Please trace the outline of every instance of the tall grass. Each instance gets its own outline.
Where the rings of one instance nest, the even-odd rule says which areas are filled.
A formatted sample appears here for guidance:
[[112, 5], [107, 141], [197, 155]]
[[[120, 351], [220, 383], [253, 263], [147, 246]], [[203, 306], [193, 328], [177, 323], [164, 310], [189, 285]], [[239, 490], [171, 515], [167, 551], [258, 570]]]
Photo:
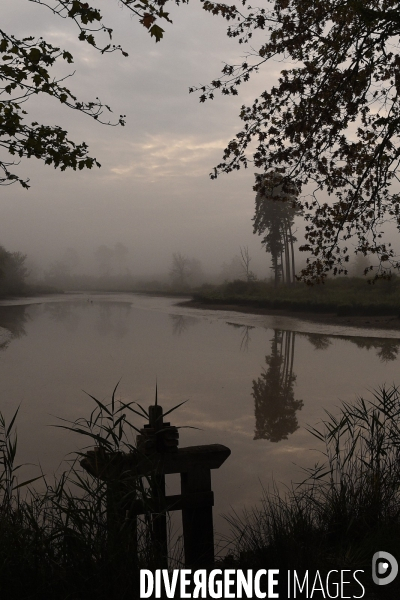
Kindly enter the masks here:
[[16, 463], [17, 439], [15, 428], [16, 413], [8, 425], [0, 414], [0, 598], [40, 600], [92, 600], [132, 599], [138, 597], [138, 575], [140, 567], [150, 568], [155, 565], [150, 516], [145, 514], [142, 519], [136, 518], [129, 509], [137, 499], [146, 504], [152, 483], [150, 474], [147, 482], [135, 477], [129, 469], [115, 468], [123, 452], [136, 453], [134, 435], [137, 430], [127, 417], [133, 414], [147, 416], [141, 407], [133, 408], [132, 404], [118, 404], [115, 400], [115, 389], [110, 404], [104, 404], [93, 397], [96, 406], [89, 418], [61, 425], [84, 436], [95, 450], [92, 455], [96, 460], [101, 457], [103, 467], [107, 473], [107, 478], [92, 477], [80, 466], [80, 460], [87, 452], [78, 453], [66, 471], [52, 481], [41, 475], [45, 491], [36, 491], [32, 484], [34, 480], [18, 483], [17, 478], [19, 467]]
[[338, 417], [328, 413], [326, 418], [319, 427], [309, 430], [324, 446], [322, 461], [306, 471], [306, 478], [297, 486], [293, 486], [283, 495], [275, 488], [263, 495], [262, 507], [229, 517], [236, 546], [236, 556], [241, 565], [254, 568], [264, 566], [298, 570], [363, 569], [370, 574], [372, 555], [379, 550], [385, 550], [400, 558], [400, 393], [397, 387], [381, 387], [368, 401], [360, 397], [354, 404], [342, 403]]
[[[146, 417], [146, 411], [138, 405], [116, 403], [114, 390], [110, 405], [93, 398], [96, 406], [89, 418], [61, 425], [87, 439], [97, 450], [88, 455], [102, 466], [103, 478], [93, 477], [81, 468], [80, 461], [88, 452], [79, 452], [65, 473], [51, 481], [41, 475], [45, 491], [36, 491], [32, 480], [18, 483], [17, 440], [15, 430], [16, 412], [8, 425], [0, 414], [0, 597], [16, 600], [121, 600], [138, 598], [138, 576], [140, 567], [154, 568], [159, 557], [153, 541], [150, 511], [140, 520], [135, 519], [133, 507], [138, 499], [145, 506], [154, 483], [151, 472], [148, 479], [137, 478], [124, 466], [123, 453], [134, 455], [137, 450], [133, 439], [137, 429], [129, 420], [131, 415]], [[372, 554], [382, 549], [400, 558], [400, 393], [397, 387], [382, 387], [368, 400], [360, 398], [355, 404], [343, 403], [338, 417], [327, 413], [327, 418], [317, 427], [309, 430], [323, 444], [322, 461], [305, 471], [305, 479], [282, 494], [275, 488], [265, 492], [262, 507], [230, 517], [235, 547], [235, 559], [231, 566], [246, 568], [269, 568], [328, 571], [332, 569], [364, 570], [370, 572]], [[388, 587], [398, 595], [399, 585], [395, 582]]]

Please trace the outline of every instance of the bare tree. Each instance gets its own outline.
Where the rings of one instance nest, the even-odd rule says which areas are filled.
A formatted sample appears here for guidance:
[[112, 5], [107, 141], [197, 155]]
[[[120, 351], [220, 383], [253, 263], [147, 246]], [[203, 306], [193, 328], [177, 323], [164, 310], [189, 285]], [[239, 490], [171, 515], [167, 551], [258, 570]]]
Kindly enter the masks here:
[[245, 275], [247, 281], [255, 281], [256, 279], [256, 275], [251, 271], [250, 266], [251, 258], [249, 252], [248, 246], [242, 246], [244, 247], [240, 247], [241, 261], [243, 271]]
[[226, 282], [235, 280], [243, 278], [243, 270], [241, 260], [239, 256], [235, 255], [229, 263], [225, 261], [222, 265], [221, 270], [219, 277], [222, 281]]
[[195, 287], [203, 284], [206, 280], [206, 276], [205, 276], [202, 264], [200, 260], [195, 258], [189, 259], [189, 279], [191, 286]]
[[170, 272], [170, 276], [172, 280], [173, 285], [179, 289], [187, 289], [189, 286], [189, 280], [191, 273], [190, 259], [179, 252], [173, 253], [172, 266]]

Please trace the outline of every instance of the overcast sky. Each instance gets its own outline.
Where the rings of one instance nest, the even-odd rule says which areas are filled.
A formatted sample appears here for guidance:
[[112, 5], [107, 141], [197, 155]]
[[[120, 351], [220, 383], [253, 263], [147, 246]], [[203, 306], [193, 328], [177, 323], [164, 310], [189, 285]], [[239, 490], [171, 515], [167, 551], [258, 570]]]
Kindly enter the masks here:
[[66, 128], [74, 142], [87, 141], [91, 153], [102, 165], [101, 169], [61, 172], [32, 159], [23, 161], [18, 168], [18, 174], [30, 177], [31, 188], [27, 191], [16, 184], [2, 189], [0, 244], [11, 250], [22, 250], [45, 266], [62, 255], [67, 247], [76, 247], [88, 265], [95, 247], [123, 242], [130, 250], [130, 266], [134, 273], [158, 273], [169, 269], [172, 253], [178, 251], [202, 261], [206, 269], [217, 271], [222, 263], [239, 253], [239, 246], [248, 245], [253, 259], [252, 266], [261, 277], [269, 273], [269, 262], [258, 237], [253, 235], [251, 219], [254, 212], [254, 172], [251, 168], [211, 181], [208, 174], [221, 159], [224, 147], [240, 128], [239, 112], [242, 104], [251, 102], [262, 90], [271, 86], [282, 65], [276, 61], [241, 89], [240, 97], [217, 97], [214, 101], [200, 104], [197, 95], [188, 93], [189, 86], [208, 82], [219, 74], [224, 62], [237, 61], [243, 56], [244, 48], [226, 36], [226, 21], [204, 12], [195, 0], [187, 6], [172, 7], [173, 25], [167, 28], [165, 38], [157, 45], [143, 27], [113, 0], [98, 0], [97, 4], [105, 15], [105, 22], [114, 29], [114, 43], [120, 43], [129, 54], [128, 59], [117, 53], [102, 56], [88, 45], [77, 40], [77, 31], [73, 24], [52, 15], [48, 9], [25, 0], [2, 0], [2, 28], [16, 36], [41, 35], [49, 42], [71, 51], [75, 60], [73, 67], [65, 65], [57, 73], [64, 74], [76, 71], [67, 84], [82, 101], [98, 97], [113, 108], [115, 118], [126, 113], [127, 127], [105, 127], [78, 113], [70, 111], [49, 98], [42, 97], [28, 102], [29, 116], [50, 125], [58, 124]]

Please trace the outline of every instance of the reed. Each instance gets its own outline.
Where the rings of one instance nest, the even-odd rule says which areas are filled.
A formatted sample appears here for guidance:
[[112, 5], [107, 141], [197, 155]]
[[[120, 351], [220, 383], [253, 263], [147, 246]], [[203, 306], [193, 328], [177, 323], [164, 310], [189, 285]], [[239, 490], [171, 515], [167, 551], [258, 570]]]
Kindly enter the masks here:
[[[332, 569], [370, 570], [373, 552], [384, 549], [396, 556], [400, 556], [400, 393], [397, 387], [382, 387], [368, 400], [361, 398], [353, 404], [343, 403], [338, 416], [327, 413], [326, 420], [309, 431], [323, 446], [321, 461], [306, 470], [302, 483], [290, 487], [284, 495], [275, 487], [265, 491], [261, 507], [230, 516], [234, 556], [226, 560], [229, 568], [269, 568], [328, 571]], [[1, 597], [19, 600], [92, 600], [134, 599], [138, 597], [139, 568], [154, 568], [156, 559], [153, 545], [150, 514], [137, 521], [126, 509], [138, 498], [145, 503], [154, 482], [123, 473], [122, 486], [110, 490], [110, 483], [90, 476], [80, 467], [80, 460], [86, 451], [80, 451], [60, 476], [50, 480], [42, 474], [37, 478], [22, 482], [18, 481], [16, 411], [9, 424], [0, 414], [0, 569]], [[82, 435], [100, 453], [136, 452], [134, 438], [138, 428], [129, 420], [134, 416], [146, 417], [146, 411], [138, 405], [115, 402], [116, 388], [108, 405], [93, 397], [95, 407], [89, 418], [59, 425]], [[170, 550], [175, 556], [175, 568], [181, 565], [178, 543]], [[40, 491], [32, 484], [41, 479]]]
[[237, 564], [245, 568], [261, 568], [266, 565], [272, 568], [304, 570], [363, 569], [370, 574], [372, 555], [382, 549], [400, 557], [400, 393], [397, 387], [381, 387], [368, 401], [360, 397], [354, 404], [342, 403], [338, 417], [327, 412], [327, 418], [317, 428], [310, 428], [311, 434], [323, 444], [322, 458], [319, 463], [305, 470], [305, 479], [282, 494], [274, 487], [264, 493], [261, 507], [228, 517], [232, 530]]
[[[145, 514], [142, 518], [131, 517], [127, 509], [137, 497], [143, 502], [147, 501], [152, 482], [123, 473], [123, 486], [118, 486], [117, 494], [113, 481], [105, 481], [88, 475], [79, 464], [85, 450], [79, 451], [61, 475], [50, 480], [43, 475], [37, 478], [19, 483], [17, 478], [19, 467], [16, 463], [17, 441], [15, 425], [18, 410], [9, 423], [0, 414], [0, 573], [1, 597], [8, 598], [38, 600], [54, 599], [111, 600], [138, 597], [139, 569], [154, 567], [154, 557], [150, 516]], [[89, 441], [90, 448], [95, 447], [99, 455], [122, 452], [137, 452], [133, 438], [138, 430], [129, 419], [131, 415], [146, 417], [146, 411], [138, 405], [117, 403], [115, 398], [116, 388], [108, 405], [92, 397], [96, 407], [87, 419], [80, 419], [73, 423], [63, 422], [60, 426], [75, 432]], [[42, 481], [39, 492], [32, 485], [38, 478]]]

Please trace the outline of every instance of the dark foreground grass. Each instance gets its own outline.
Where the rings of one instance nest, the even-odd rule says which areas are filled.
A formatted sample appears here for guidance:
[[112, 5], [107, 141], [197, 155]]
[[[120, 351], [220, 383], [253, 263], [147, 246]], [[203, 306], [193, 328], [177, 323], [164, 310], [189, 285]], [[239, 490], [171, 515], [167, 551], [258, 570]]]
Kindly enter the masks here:
[[[15, 462], [17, 443], [14, 427], [16, 414], [8, 426], [0, 414], [0, 598], [39, 600], [120, 600], [138, 598], [139, 569], [144, 566], [152, 568], [155, 559], [148, 517], [138, 521], [129, 514], [129, 507], [137, 497], [147, 502], [151, 478], [146, 481], [136, 478], [128, 472], [120, 472], [118, 486], [111, 476], [107, 482], [90, 476], [79, 465], [83, 454], [78, 453], [68, 470], [51, 482], [43, 476], [35, 482], [18, 483], [17, 476], [18, 467]], [[137, 452], [132, 439], [136, 429], [128, 420], [128, 415], [137, 412], [130, 404], [116, 405], [114, 392], [111, 404], [105, 405], [96, 400], [97, 405], [90, 417], [65, 426], [88, 438], [91, 446], [96, 445], [99, 455], [118, 456], [119, 452]], [[41, 490], [36, 492], [33, 483]]]
[[[398, 598], [400, 591], [397, 582], [384, 587], [374, 586], [371, 581], [371, 558], [376, 551], [385, 550], [400, 559], [400, 394], [397, 388], [381, 388], [368, 402], [360, 398], [354, 405], [343, 404], [339, 416], [329, 415], [320, 428], [310, 430], [325, 446], [323, 461], [306, 471], [305, 480], [283, 495], [274, 490], [265, 493], [262, 507], [230, 518], [233, 533], [234, 555], [226, 563], [230, 568], [295, 570], [300, 574], [307, 570], [324, 574], [332, 570], [364, 570], [366, 575], [362, 580], [367, 590], [366, 598]], [[122, 472], [111, 486], [86, 474], [80, 467], [79, 454], [67, 472], [51, 482], [43, 478], [38, 482], [18, 483], [15, 459], [17, 446], [13, 419], [8, 426], [0, 416], [0, 597], [16, 600], [121, 600], [138, 598], [139, 568], [155, 568], [157, 560], [151, 533], [151, 520], [146, 516], [136, 525], [129, 508], [139, 496], [146, 503], [153, 482], [150, 475], [148, 480], [136, 479], [128, 472]], [[116, 404], [114, 396], [110, 405], [98, 403], [90, 417], [65, 426], [87, 437], [103, 455], [137, 451], [131, 438], [137, 429], [127, 420], [130, 414], [143, 412], [129, 404]], [[353, 591], [347, 586], [348, 597], [360, 597], [360, 586]], [[34, 484], [44, 486], [44, 491], [35, 491]], [[284, 589], [279, 597], [286, 598]], [[324, 598], [320, 593], [311, 597]]]
[[[291, 569], [303, 574], [307, 570], [314, 574], [317, 570], [326, 575], [330, 570], [364, 570], [363, 583], [367, 591], [366, 598], [400, 598], [400, 586], [397, 580], [386, 587], [373, 585], [371, 577], [372, 557], [376, 551], [385, 550], [400, 559], [400, 392], [394, 387], [377, 391], [370, 402], [360, 398], [354, 405], [342, 404], [339, 418], [330, 414], [319, 428], [310, 430], [325, 446], [323, 461], [306, 471], [306, 479], [283, 495], [275, 489], [265, 492], [261, 508], [230, 517], [236, 551], [236, 559], [241, 568], [278, 568], [284, 571]], [[354, 594], [360, 596], [361, 588], [355, 584]]]
[[193, 296], [196, 301], [213, 304], [233, 304], [274, 310], [279, 309], [320, 313], [335, 313], [341, 316], [349, 316], [400, 315], [400, 277], [393, 276], [391, 280], [379, 280], [369, 285], [366, 279], [358, 278], [342, 277], [329, 279], [323, 284], [311, 286], [299, 282], [292, 286], [282, 286], [275, 287], [272, 283], [261, 281], [252, 281], [248, 282], [239, 280], [231, 282], [218, 286], [204, 286]]

